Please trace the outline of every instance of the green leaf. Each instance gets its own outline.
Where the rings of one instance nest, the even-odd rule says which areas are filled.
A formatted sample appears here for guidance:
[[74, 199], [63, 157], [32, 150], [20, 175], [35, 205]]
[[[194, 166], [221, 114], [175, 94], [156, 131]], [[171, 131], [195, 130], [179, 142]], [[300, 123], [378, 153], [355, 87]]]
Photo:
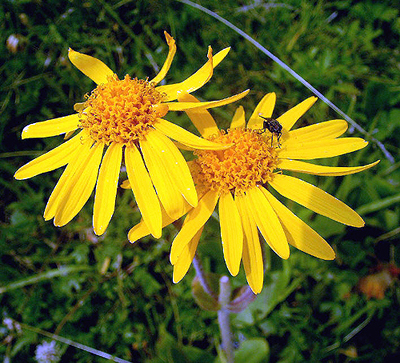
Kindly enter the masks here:
[[394, 204], [400, 202], [400, 194], [396, 194], [398, 195], [391, 196], [368, 204], [365, 204], [356, 210], [360, 215], [363, 215], [385, 209]]
[[290, 266], [288, 261], [282, 261], [283, 267], [282, 271], [276, 271], [267, 275], [267, 280], [261, 293], [257, 297], [254, 302], [249, 305], [248, 308], [236, 316], [233, 320], [237, 326], [252, 325], [266, 317], [277, 305], [283, 301], [299, 286], [303, 279], [302, 277], [295, 278], [289, 285], [290, 279]]
[[41, 281], [53, 279], [54, 277], [65, 276], [69, 274], [83, 271], [92, 269], [88, 266], [71, 266], [69, 267], [62, 267], [57, 269], [51, 270], [26, 278], [16, 281], [0, 287], [0, 294], [4, 293], [4, 292], [19, 288], [36, 283]]
[[[219, 311], [220, 307], [218, 300], [209, 295], [203, 288], [198, 278], [195, 277], [192, 282], [192, 293], [195, 300], [198, 305], [203, 309], [209, 311]], [[210, 274], [205, 274], [209, 284], [210, 288], [215, 292], [217, 297], [220, 275], [216, 274]]]
[[254, 338], [242, 342], [239, 348], [235, 353], [235, 363], [269, 363], [270, 349], [267, 341], [261, 338]]
[[190, 363], [197, 363], [210, 362], [214, 359], [213, 355], [199, 348], [192, 346], [185, 346], [181, 348]]
[[[184, 363], [194, 363], [211, 362], [213, 358], [211, 354], [200, 349], [196, 347], [190, 346], [184, 346], [180, 345], [172, 335], [168, 332], [164, 326], [160, 326], [159, 335], [159, 339], [156, 344], [156, 348], [158, 355], [160, 359], [159, 362]], [[154, 362], [153, 360], [150, 362]]]

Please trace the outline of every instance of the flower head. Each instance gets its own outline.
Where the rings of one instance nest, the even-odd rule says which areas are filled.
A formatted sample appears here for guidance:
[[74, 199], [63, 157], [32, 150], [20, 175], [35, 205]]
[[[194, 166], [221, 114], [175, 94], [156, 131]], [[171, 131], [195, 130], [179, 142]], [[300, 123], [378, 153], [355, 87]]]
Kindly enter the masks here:
[[97, 83], [97, 87], [87, 97], [86, 101], [75, 105], [75, 114], [29, 125], [25, 127], [22, 133], [22, 138], [45, 137], [66, 134], [66, 139], [78, 130], [76, 135], [61, 145], [20, 168], [14, 176], [18, 179], [25, 179], [67, 165], [65, 170], [50, 197], [43, 216], [47, 220], [54, 218], [55, 226], [63, 226], [76, 216], [88, 199], [96, 185], [93, 219], [94, 232], [99, 235], [104, 233], [114, 212], [119, 173], [123, 157], [126, 165], [129, 182], [144, 220], [150, 231], [155, 237], [161, 237], [161, 204], [169, 217], [176, 218], [182, 214], [183, 205], [187, 202], [193, 207], [197, 206], [198, 198], [189, 169], [183, 157], [171, 139], [193, 148], [218, 149], [225, 146], [200, 138], [162, 118], [170, 111], [183, 111], [191, 109], [216, 107], [232, 102], [245, 96], [249, 91], [218, 101], [202, 102], [190, 102], [175, 101], [180, 94], [188, 94], [202, 87], [212, 76], [214, 67], [218, 65], [228, 53], [229, 48], [225, 49], [213, 56], [210, 47], [208, 51], [208, 60], [202, 68], [182, 82], [177, 84], [156, 86], [166, 75], [176, 51], [175, 41], [169, 34], [164, 33], [169, 47], [169, 54], [159, 74], [152, 80], [139, 80], [128, 75], [121, 79], [101, 61], [93, 57], [69, 50], [69, 59], [82, 72]]
[[[326, 241], [278, 200], [267, 188], [272, 188], [280, 194], [318, 213], [341, 223], [356, 227], [362, 227], [364, 223], [360, 216], [345, 204], [322, 190], [302, 180], [283, 174], [283, 169], [317, 175], [349, 175], [369, 168], [377, 163], [356, 167], [331, 167], [311, 164], [298, 160], [332, 157], [360, 149], [366, 146], [368, 142], [359, 138], [338, 138], [347, 130], [347, 123], [342, 120], [332, 120], [293, 130], [293, 125], [316, 101], [315, 97], [308, 98], [273, 121], [279, 126], [279, 135], [264, 128], [265, 120], [271, 119], [276, 99], [275, 93], [266, 95], [258, 105], [246, 125], [243, 107], [238, 108], [233, 118], [230, 129], [225, 132], [218, 129], [215, 122], [206, 110], [187, 111], [188, 115], [204, 137], [216, 143], [233, 144], [232, 148], [221, 150], [195, 150], [196, 157], [189, 165], [200, 196], [198, 207], [187, 206], [188, 213], [180, 231], [172, 243], [170, 259], [174, 267], [174, 281], [178, 282], [186, 273], [193, 259], [204, 226], [218, 204], [224, 258], [231, 275], [237, 275], [242, 260], [249, 285], [256, 294], [262, 290], [264, 272], [259, 231], [272, 250], [284, 260], [290, 255], [289, 244], [313, 256], [327, 260], [334, 259], [335, 253]], [[129, 239], [133, 241], [148, 233], [146, 226], [141, 223], [129, 231]], [[170, 219], [165, 215], [163, 225], [170, 224]]]

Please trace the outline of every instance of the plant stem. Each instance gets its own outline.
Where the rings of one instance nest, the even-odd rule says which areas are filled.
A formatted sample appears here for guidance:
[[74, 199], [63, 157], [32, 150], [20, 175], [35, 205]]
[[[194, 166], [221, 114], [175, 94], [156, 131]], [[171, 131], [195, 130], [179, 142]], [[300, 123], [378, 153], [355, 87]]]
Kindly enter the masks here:
[[221, 306], [220, 310], [218, 312], [218, 320], [221, 333], [222, 343], [222, 347], [226, 355], [227, 363], [234, 363], [234, 351], [230, 326], [230, 322], [229, 317], [230, 313], [228, 309], [226, 308], [229, 304], [231, 295], [231, 288], [228, 276], [224, 276], [220, 278], [219, 302]]
[[132, 362], [119, 358], [107, 353], [85, 345], [79, 343], [63, 337], [48, 332], [35, 327], [30, 326], [20, 322], [14, 321], [14, 322], [18, 323], [21, 327], [23, 329], [29, 330], [36, 333], [40, 334], [52, 339], [85, 351], [108, 360], [119, 363], [132, 363]]
[[215, 293], [210, 287], [207, 280], [200, 260], [198, 257], [197, 253], [196, 253], [193, 260], [193, 265], [195, 269], [197, 277], [204, 291], [209, 295], [215, 299], [217, 298]]
[[229, 302], [229, 303], [226, 307], [231, 313], [234, 312], [239, 312], [245, 309], [251, 302], [255, 300], [256, 296], [253, 292], [249, 286], [243, 287], [240, 293], [239, 296]]

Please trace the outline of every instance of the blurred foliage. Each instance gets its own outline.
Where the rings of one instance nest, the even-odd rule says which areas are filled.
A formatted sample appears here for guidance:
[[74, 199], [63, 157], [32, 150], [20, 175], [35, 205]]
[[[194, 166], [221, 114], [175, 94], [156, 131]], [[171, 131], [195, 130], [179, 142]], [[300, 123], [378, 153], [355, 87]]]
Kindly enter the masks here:
[[[91, 229], [92, 202], [88, 204], [70, 224], [59, 229], [41, 218], [45, 205], [61, 171], [45, 174], [26, 181], [13, 181], [14, 171], [24, 163], [59, 144], [60, 138], [21, 141], [20, 132], [26, 124], [72, 113], [74, 103], [82, 101], [84, 94], [91, 91], [93, 83], [70, 64], [66, 54], [69, 47], [100, 58], [121, 76], [127, 73], [141, 78], [154, 76], [168, 53], [162, 31], [167, 30], [177, 41], [178, 51], [167, 78], [169, 83], [183, 80], [205, 62], [208, 44], [216, 51], [231, 45], [232, 51], [216, 70], [211, 81], [195, 95], [208, 100], [225, 97], [248, 88], [253, 91], [241, 102], [248, 116], [265, 93], [275, 91], [278, 96], [276, 116], [309, 96], [309, 91], [268, 58], [224, 25], [197, 10], [176, 1], [90, 0], [79, 1], [5, 0], [0, 3], [0, 296], [2, 326], [0, 330], [0, 356], [16, 362], [34, 362], [35, 347], [43, 341], [42, 335], [7, 325], [7, 318], [56, 334], [127, 360], [137, 362], [212, 362], [219, 353], [219, 334], [216, 313], [200, 310], [191, 296], [192, 269], [182, 282], [173, 286], [168, 254], [175, 231], [172, 226], [165, 229], [162, 239], [157, 241], [148, 237], [132, 245], [126, 239], [127, 230], [141, 218], [130, 192], [119, 191], [114, 217], [104, 238], [95, 237]], [[264, 288], [259, 297], [243, 312], [232, 317], [238, 362], [301, 362], [390, 362], [400, 358], [400, 292], [397, 275], [393, 274], [382, 299], [369, 298], [357, 287], [360, 278], [399, 263], [400, 173], [400, 17], [396, 2], [365, 0], [310, 1], [306, 0], [272, 1], [221, 1], [201, 0], [201, 4], [237, 25], [289, 65], [385, 145], [397, 161], [391, 164], [373, 142], [364, 150], [333, 160], [322, 160], [327, 165], [359, 165], [382, 159], [378, 166], [363, 173], [339, 178], [304, 177], [357, 209], [367, 222], [363, 229], [347, 228], [289, 202], [289, 207], [327, 239], [337, 251], [337, 259], [331, 262], [321, 261], [294, 250], [289, 260], [284, 263], [271, 254]], [[218, 225], [210, 221], [198, 249], [207, 271], [228, 274], [222, 257]], [[102, 362], [106, 360], [65, 345], [61, 362]], [[339, 117], [319, 101], [300, 122], [306, 124]], [[221, 127], [227, 127], [237, 104], [212, 111]], [[183, 114], [171, 115], [170, 120], [194, 129]], [[243, 271], [231, 281], [236, 288], [245, 282]]]

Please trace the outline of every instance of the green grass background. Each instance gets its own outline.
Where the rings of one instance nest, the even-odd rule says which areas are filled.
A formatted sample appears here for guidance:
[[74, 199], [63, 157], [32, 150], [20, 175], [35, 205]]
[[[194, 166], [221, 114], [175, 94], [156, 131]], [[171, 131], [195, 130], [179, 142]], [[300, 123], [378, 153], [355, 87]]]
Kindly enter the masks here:
[[[27, 124], [73, 113], [73, 105], [94, 88], [93, 82], [78, 71], [67, 59], [68, 47], [98, 57], [121, 76], [153, 77], [168, 55], [163, 33], [166, 29], [177, 41], [178, 51], [166, 80], [170, 83], [182, 81], [206, 62], [207, 46], [211, 44], [215, 52], [227, 46], [233, 47], [226, 59], [216, 68], [213, 79], [195, 95], [204, 100], [220, 99], [251, 87], [251, 93], [239, 103], [211, 111], [221, 127], [227, 127], [238, 104], [245, 106], [247, 118], [265, 93], [273, 91], [278, 95], [275, 117], [311, 95], [306, 88], [239, 35], [209, 16], [176, 1], [83, 0], [53, 1], [3, 0], [0, 6], [0, 320], [9, 317], [29, 326], [51, 332], [132, 362], [213, 362], [218, 355], [220, 342], [216, 313], [200, 310], [191, 294], [192, 268], [182, 282], [174, 286], [168, 256], [171, 241], [176, 232], [172, 226], [165, 229], [161, 240], [145, 238], [133, 245], [127, 241], [127, 230], [141, 219], [131, 192], [119, 190], [114, 217], [105, 235], [98, 239], [91, 230], [92, 199], [71, 223], [59, 229], [43, 219], [44, 206], [62, 170], [47, 173], [26, 181], [15, 181], [13, 175], [17, 168], [61, 143], [62, 137], [22, 140], [19, 133]], [[367, 224], [363, 229], [347, 228], [288, 202], [289, 207], [327, 239], [337, 252], [337, 259], [331, 262], [321, 261], [293, 249], [290, 259], [284, 263], [271, 254], [263, 292], [244, 312], [231, 316], [235, 343], [241, 350], [237, 362], [390, 362], [400, 357], [400, 292], [398, 280], [394, 278], [383, 299], [368, 299], [356, 289], [359, 279], [387, 263], [399, 264], [400, 100], [400, 12], [393, 1], [235, 1], [224, 1], [197, 1], [241, 28], [289, 65], [385, 145], [397, 161], [392, 165], [373, 142], [362, 150], [343, 157], [320, 161], [326, 165], [362, 165], [381, 159], [379, 166], [362, 173], [344, 177], [302, 177], [336, 196], [360, 212]], [[34, 362], [35, 347], [47, 338], [26, 328], [19, 333], [3, 324], [0, 328], [0, 357], [15, 362]], [[199, 250], [207, 271], [228, 274], [222, 257], [218, 223], [214, 220], [207, 225]], [[340, 117], [320, 101], [298, 122], [299, 126]], [[61, 344], [63, 354], [61, 362], [103, 362], [107, 360], [70, 346]], [[185, 114], [169, 113], [168, 119], [194, 130]], [[6, 46], [10, 35], [19, 37], [17, 49]], [[233, 287], [246, 283], [242, 272], [232, 280]], [[350, 127], [350, 135], [368, 137], [354, 132]]]

